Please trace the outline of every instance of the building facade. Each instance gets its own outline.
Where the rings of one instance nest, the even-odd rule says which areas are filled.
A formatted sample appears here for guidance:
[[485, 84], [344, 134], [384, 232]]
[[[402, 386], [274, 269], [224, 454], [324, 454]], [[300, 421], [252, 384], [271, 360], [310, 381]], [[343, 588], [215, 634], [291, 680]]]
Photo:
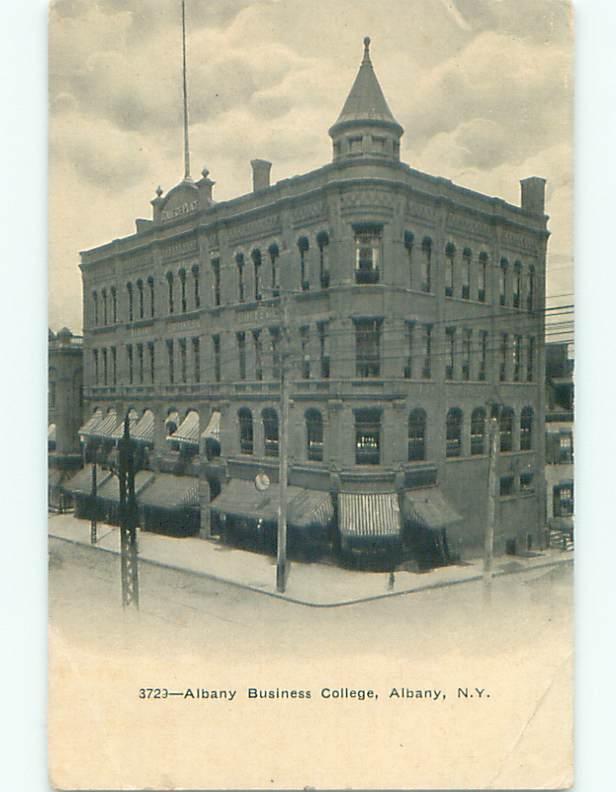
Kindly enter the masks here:
[[[201, 535], [221, 530], [239, 541], [243, 532], [267, 540], [276, 518], [280, 416], [280, 366], [290, 367], [289, 471], [291, 537], [328, 543], [345, 551], [390, 547], [449, 558], [471, 554], [483, 543], [488, 501], [487, 416], [499, 414], [497, 551], [537, 545], [544, 526], [544, 326], [547, 219], [544, 210], [544, 180], [535, 177], [522, 180], [520, 207], [418, 171], [400, 161], [402, 129], [390, 111], [374, 72], [367, 39], [360, 69], [337, 122], [331, 127], [332, 161], [318, 170], [270, 184], [270, 162], [253, 160], [253, 192], [233, 200], [215, 203], [207, 168], [196, 183], [187, 178], [167, 193], [157, 190], [151, 220], [136, 220], [136, 233], [82, 253], [85, 402], [88, 422], [80, 432], [87, 451], [98, 445], [108, 454], [114, 443], [91, 428], [116, 423], [128, 412], [146, 450], [144, 465], [156, 473], [198, 480]], [[285, 294], [290, 304], [288, 324], [284, 322], [281, 303]], [[271, 486], [256, 490], [257, 477]]]

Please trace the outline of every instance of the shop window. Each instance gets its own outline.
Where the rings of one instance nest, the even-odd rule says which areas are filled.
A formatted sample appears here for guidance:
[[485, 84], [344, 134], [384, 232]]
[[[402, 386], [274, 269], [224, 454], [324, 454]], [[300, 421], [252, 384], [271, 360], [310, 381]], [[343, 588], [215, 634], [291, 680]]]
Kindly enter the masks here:
[[485, 451], [486, 421], [486, 411], [482, 408], [477, 408], [473, 410], [471, 417], [471, 455], [483, 455]]
[[427, 423], [425, 410], [417, 409], [411, 412], [409, 416], [408, 427], [408, 461], [420, 461], [426, 459], [426, 427]]
[[378, 282], [380, 278], [380, 258], [382, 238], [382, 229], [374, 229], [356, 230], [355, 235], [355, 282], [359, 284], [374, 284]]
[[446, 420], [446, 456], [449, 458], [462, 456], [462, 437], [463, 415], [462, 411], [458, 408], [451, 408], [448, 412]]
[[382, 319], [370, 319], [368, 320], [356, 320], [355, 325], [356, 347], [356, 376], [363, 378], [371, 378], [380, 376], [381, 368], [380, 356]]
[[251, 411], [247, 408], [241, 408], [238, 412], [238, 417], [240, 433], [240, 453], [245, 454], [252, 455], [254, 451], [253, 417]]
[[305, 417], [306, 425], [307, 459], [311, 461], [323, 461], [324, 444], [323, 441], [323, 421], [321, 413], [315, 409], [310, 409], [306, 411]]
[[266, 408], [262, 413], [264, 436], [264, 455], [267, 457], [278, 457], [279, 451], [279, 441], [278, 418], [276, 411], [271, 408]]
[[381, 411], [372, 409], [355, 410], [355, 432], [356, 464], [361, 465], [379, 465], [381, 460], [380, 450], [381, 448]]

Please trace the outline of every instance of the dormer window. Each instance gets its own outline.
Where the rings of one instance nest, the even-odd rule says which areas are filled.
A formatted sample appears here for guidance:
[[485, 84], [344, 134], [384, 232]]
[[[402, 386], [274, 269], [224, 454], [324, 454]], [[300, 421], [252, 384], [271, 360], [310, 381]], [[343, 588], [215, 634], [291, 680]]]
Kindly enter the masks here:
[[382, 244], [382, 230], [378, 228], [366, 229], [356, 230], [355, 237], [355, 281], [359, 284], [373, 284], [378, 282], [380, 277], [380, 256]]

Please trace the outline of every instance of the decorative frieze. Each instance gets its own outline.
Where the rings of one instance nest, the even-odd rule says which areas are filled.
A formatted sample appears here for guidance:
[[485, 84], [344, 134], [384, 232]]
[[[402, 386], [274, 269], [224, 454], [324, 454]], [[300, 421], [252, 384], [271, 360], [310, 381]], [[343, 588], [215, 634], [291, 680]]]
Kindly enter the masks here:
[[394, 197], [391, 191], [379, 189], [356, 189], [351, 191], [346, 192], [341, 195], [341, 205], [342, 209], [368, 208], [370, 209], [375, 208], [380, 209], [384, 208], [393, 210], [394, 206]]
[[163, 259], [168, 259], [197, 254], [198, 252], [198, 241], [196, 236], [192, 236], [188, 238], [172, 240], [161, 245], [161, 254]]
[[485, 240], [489, 239], [494, 233], [492, 227], [487, 223], [475, 217], [464, 214], [454, 213], [449, 216], [447, 226], [448, 230], [461, 232], [466, 235]]
[[229, 228], [228, 239], [231, 244], [249, 240], [255, 240], [276, 232], [280, 231], [280, 216], [277, 214], [270, 214], [234, 227]]
[[292, 218], [294, 225], [303, 225], [309, 222], [323, 219], [327, 213], [327, 206], [325, 201], [319, 200], [297, 206], [293, 209]]
[[435, 223], [435, 219], [436, 212], [435, 208], [432, 204], [420, 201], [414, 198], [408, 198], [406, 210], [407, 219], [414, 220], [420, 220], [431, 225]]
[[537, 251], [537, 244], [534, 238], [525, 235], [521, 233], [510, 230], [503, 230], [501, 233], [501, 243], [503, 247], [514, 248], [524, 252], [531, 253], [536, 255]]

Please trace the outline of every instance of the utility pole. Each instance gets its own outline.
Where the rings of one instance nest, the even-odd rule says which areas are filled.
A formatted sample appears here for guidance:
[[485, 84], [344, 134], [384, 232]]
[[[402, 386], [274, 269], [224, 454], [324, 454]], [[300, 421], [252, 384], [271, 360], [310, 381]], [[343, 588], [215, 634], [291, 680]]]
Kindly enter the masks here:
[[91, 487], [91, 491], [92, 515], [90, 525], [90, 541], [92, 545], [97, 545], [97, 526], [96, 513], [97, 505], [96, 501], [97, 495], [97, 467], [96, 463], [97, 459], [96, 451], [95, 450], [94, 461], [92, 466]]
[[280, 492], [279, 496], [280, 504], [278, 518], [277, 547], [276, 587], [278, 592], [284, 592], [286, 588], [287, 570], [287, 507], [288, 449], [289, 393], [290, 332], [289, 327], [288, 304], [288, 294], [281, 291], [282, 327], [282, 343], [280, 367], [280, 382], [281, 424], [279, 438], [279, 482]]
[[119, 475], [120, 509], [121, 565], [122, 595], [122, 602], [124, 607], [133, 606], [139, 608], [138, 558], [136, 533], [137, 517], [135, 494], [135, 481], [133, 444], [130, 438], [129, 419], [128, 413], [125, 418], [123, 436], [119, 443]]
[[498, 444], [498, 421], [497, 417], [490, 417], [488, 421], [489, 456], [488, 481], [488, 503], [484, 550], [484, 590], [488, 598], [491, 591], [496, 513], [497, 462]]

